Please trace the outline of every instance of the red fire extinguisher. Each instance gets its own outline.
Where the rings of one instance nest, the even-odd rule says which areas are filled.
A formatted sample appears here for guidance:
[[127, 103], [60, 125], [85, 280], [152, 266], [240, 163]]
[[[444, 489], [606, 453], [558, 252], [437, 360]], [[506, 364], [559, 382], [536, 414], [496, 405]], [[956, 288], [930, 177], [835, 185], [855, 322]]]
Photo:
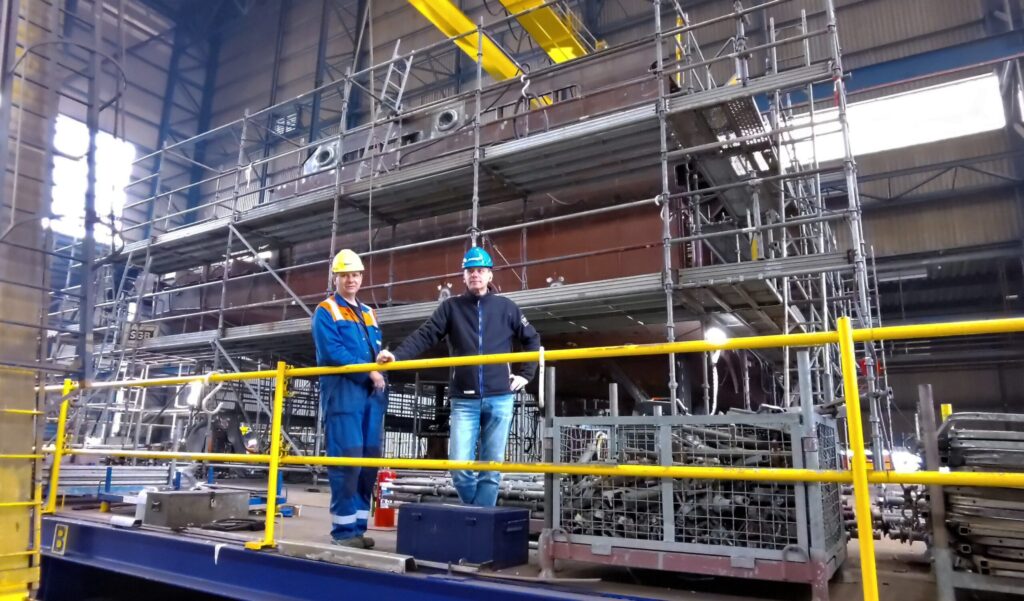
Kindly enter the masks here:
[[395, 528], [395, 510], [393, 502], [393, 493], [392, 484], [397, 476], [396, 471], [385, 468], [378, 471], [374, 492], [372, 517], [375, 528]]

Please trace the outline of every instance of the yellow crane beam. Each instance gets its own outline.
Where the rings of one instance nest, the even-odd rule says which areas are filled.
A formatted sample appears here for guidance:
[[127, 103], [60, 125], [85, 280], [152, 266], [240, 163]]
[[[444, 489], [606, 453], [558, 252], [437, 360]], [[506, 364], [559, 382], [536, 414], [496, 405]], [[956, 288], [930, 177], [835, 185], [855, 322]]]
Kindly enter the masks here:
[[545, 6], [544, 0], [499, 0], [508, 12], [513, 15], [520, 13], [517, 19], [522, 26], [555, 63], [563, 63], [587, 55], [589, 51], [576, 33], [571, 23], [556, 12], [552, 6]]
[[517, 63], [485, 34], [481, 44], [477, 27], [458, 7], [449, 0], [408, 0], [410, 4], [445, 35], [454, 39], [454, 43], [475, 62], [480, 49], [482, 68], [497, 81], [508, 80], [519, 76], [521, 71]]

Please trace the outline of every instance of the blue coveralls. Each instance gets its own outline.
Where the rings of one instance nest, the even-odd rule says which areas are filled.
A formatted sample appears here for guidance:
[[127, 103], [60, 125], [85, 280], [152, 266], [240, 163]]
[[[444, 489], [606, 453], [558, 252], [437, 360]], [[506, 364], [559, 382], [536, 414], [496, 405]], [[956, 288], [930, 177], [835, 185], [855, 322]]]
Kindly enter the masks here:
[[[379, 457], [381, 452], [383, 421], [388, 399], [386, 390], [378, 392], [374, 390], [372, 381], [367, 373], [320, 376], [321, 411], [324, 420], [327, 456], [366, 457]], [[314, 314], [312, 329], [319, 366], [335, 366], [374, 362], [381, 348], [381, 331], [374, 311], [365, 305], [351, 306], [337, 294], [319, 304]], [[362, 535], [366, 530], [371, 498], [377, 472], [377, 468], [341, 467], [328, 467], [328, 477], [331, 489], [330, 513], [332, 520], [331, 537], [340, 540]]]

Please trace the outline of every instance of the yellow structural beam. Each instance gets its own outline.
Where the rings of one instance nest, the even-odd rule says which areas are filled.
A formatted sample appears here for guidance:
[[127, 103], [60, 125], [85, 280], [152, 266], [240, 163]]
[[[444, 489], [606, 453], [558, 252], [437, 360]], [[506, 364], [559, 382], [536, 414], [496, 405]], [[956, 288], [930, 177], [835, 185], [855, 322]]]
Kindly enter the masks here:
[[[66, 448], [64, 454], [69, 455], [107, 457], [117, 457], [151, 459], [203, 461], [213, 461], [243, 463], [258, 463], [269, 464], [271, 455], [259, 454], [208, 453], [200, 452], [192, 453], [186, 452], [144, 451], [110, 449], [88, 449]], [[56, 451], [51, 447], [46, 447], [46, 451]]]
[[264, 537], [262, 541], [250, 541], [245, 543], [245, 547], [254, 550], [275, 546], [275, 521], [277, 510], [278, 482], [279, 467], [281, 459], [281, 442], [282, 418], [287, 385], [287, 379], [285, 374], [287, 366], [282, 360], [277, 363], [271, 431], [271, 442], [269, 463], [268, 486]]
[[34, 416], [43, 415], [43, 412], [37, 410], [21, 409], [0, 409], [0, 413], [6, 414], [17, 415], [21, 415]]
[[[719, 350], [735, 350], [813, 346], [839, 343], [839, 334], [834, 331], [733, 338], [720, 343], [697, 341], [578, 348], [544, 351], [545, 362], [705, 352]], [[904, 326], [893, 326], [852, 330], [853, 342], [1024, 332], [1024, 318], [998, 319]], [[540, 353], [536, 351], [486, 355], [477, 355], [394, 362], [386, 365], [360, 364], [335, 367], [288, 368], [285, 376], [292, 378], [367, 372], [377, 370], [414, 370], [473, 365], [530, 362], [538, 362]], [[276, 377], [276, 370], [257, 371], [104, 382], [90, 382], [84, 387], [92, 389], [175, 386], [196, 382], [214, 383], [258, 379], [272, 379]], [[61, 391], [62, 386], [46, 386], [45, 391]], [[81, 387], [73, 384], [72, 389]]]
[[74, 383], [69, 379], [65, 379], [62, 388], [62, 398], [58, 418], [54, 455], [50, 471], [50, 480], [45, 509], [45, 513], [54, 513], [56, 509], [58, 481], [66, 445], [66, 435], [67, 419], [71, 401], [70, 397], [75, 388]]
[[481, 43], [477, 26], [454, 4], [449, 0], [408, 0], [410, 4], [445, 35], [450, 38], [469, 57], [476, 63], [479, 49], [482, 55], [482, 68], [497, 81], [509, 80], [520, 75], [521, 71], [517, 63], [485, 34]]
[[691, 466], [624, 465], [606, 464], [521, 463], [357, 457], [321, 457], [285, 455], [280, 462], [287, 465], [311, 465], [335, 467], [388, 467], [394, 469], [496, 471], [507, 473], [541, 473], [548, 474], [618, 476], [649, 478], [682, 478], [788, 482], [825, 482], [848, 483], [852, 481], [849, 472], [837, 470], [816, 470], [779, 468], [765, 469]]
[[576, 34], [571, 24], [564, 19], [542, 0], [500, 0], [509, 13], [514, 15], [522, 26], [555, 63], [562, 63], [587, 55], [588, 51]]
[[[567, 349], [542, 352], [545, 362], [740, 349], [748, 349], [839, 344], [852, 460], [851, 470], [763, 469], [696, 466], [671, 466], [537, 463], [532, 464], [383, 458], [317, 457], [281, 455], [281, 422], [288, 378], [387, 370], [410, 369], [540, 361], [541, 351], [394, 362], [386, 365], [365, 364], [336, 367], [290, 368], [280, 361], [276, 370], [85, 384], [87, 388], [173, 386], [198, 381], [206, 383], [266, 378], [275, 378], [270, 454], [266, 455], [75, 449], [66, 447], [66, 425], [71, 393], [80, 386], [67, 379], [59, 389], [63, 393], [55, 447], [43, 450], [54, 454], [47, 510], [54, 511], [61, 461], [64, 454], [257, 463], [269, 464], [267, 518], [263, 540], [245, 543], [250, 550], [273, 546], [279, 465], [361, 466], [443, 470], [462, 470], [590, 475], [788, 482], [853, 482], [861, 562], [864, 601], [878, 601], [878, 588], [872, 532], [869, 483], [883, 483], [1024, 488], [1024, 473], [924, 472], [879, 472], [868, 470], [854, 351], [854, 342], [1024, 332], [1024, 318], [888, 327], [853, 330], [848, 316], [838, 319], [838, 330], [829, 332], [737, 338], [714, 344], [704, 341]], [[34, 504], [42, 504], [41, 492], [37, 486]], [[36, 538], [41, 530], [37, 511]], [[20, 501], [1, 506], [29, 505]]]
[[878, 601], [878, 591], [869, 482], [867, 476], [867, 464], [861, 415], [861, 402], [858, 387], [853, 334], [849, 317], [842, 317], [837, 320], [844, 393], [847, 411], [848, 439], [852, 454], [851, 469], [853, 478], [855, 511], [862, 575], [863, 597], [865, 601]]

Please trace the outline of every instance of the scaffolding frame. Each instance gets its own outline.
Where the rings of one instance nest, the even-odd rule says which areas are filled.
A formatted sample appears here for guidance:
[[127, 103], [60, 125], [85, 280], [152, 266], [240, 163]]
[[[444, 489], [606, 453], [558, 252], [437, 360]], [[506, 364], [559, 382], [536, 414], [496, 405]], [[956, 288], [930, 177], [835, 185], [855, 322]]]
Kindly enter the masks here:
[[[811, 30], [806, 14], [779, 27], [769, 18], [765, 43], [749, 43], [745, 22], [756, 11], [769, 11], [792, 0], [775, 0], [751, 7], [735, 2], [732, 11], [694, 23], [677, 3], [654, 1], [654, 35], [571, 62], [533, 71], [522, 87], [522, 97], [564, 101], [557, 88], [527, 97], [527, 87], [557, 81], [566, 68], [643, 52], [654, 53], [654, 66], [640, 80], [620, 81], [586, 93], [588, 97], [623, 90], [641, 80], [654, 81], [656, 96], [578, 121], [504, 141], [485, 141], [485, 127], [511, 115], [512, 123], [529, 123], [533, 111], [499, 104], [509, 97], [510, 83], [485, 84], [479, 59], [474, 89], [408, 108], [384, 94], [396, 70], [456, 39], [476, 35], [480, 58], [484, 36], [520, 14], [479, 25], [474, 31], [407, 52], [355, 72], [287, 101], [268, 107], [137, 159], [137, 166], [163, 153], [188, 158], [188, 148], [236, 137], [233, 164], [225, 168], [201, 164], [210, 175], [185, 185], [163, 181], [160, 170], [130, 182], [129, 189], [156, 181], [155, 193], [126, 205], [147, 208], [152, 218], [123, 226], [124, 238], [146, 234], [104, 260], [126, 262], [119, 290], [112, 299], [94, 304], [97, 310], [126, 316], [125, 302], [137, 306], [129, 324], [120, 319], [92, 328], [105, 336], [97, 351], [118, 358], [108, 377], [142, 371], [122, 363], [155, 365], [177, 355], [238, 371], [230, 355], [255, 357], [256, 353], [228, 346], [232, 315], [251, 310], [281, 310], [281, 332], [301, 332], [321, 293], [298, 294], [288, 275], [304, 269], [325, 269], [343, 234], [342, 222], [356, 213], [366, 218], [366, 257], [389, 261], [387, 282], [369, 282], [366, 292], [386, 291], [389, 305], [394, 287], [457, 275], [449, 273], [404, 280], [394, 279], [393, 261], [403, 252], [454, 243], [482, 244], [499, 234], [521, 231], [524, 259], [507, 265], [516, 268], [640, 248], [645, 244], [557, 256], [525, 258], [527, 233], [531, 228], [593, 216], [656, 208], [661, 224], [662, 265], [650, 269], [660, 280], [666, 340], [674, 342], [678, 310], [710, 324], [724, 315], [774, 315], [764, 319], [740, 319], [739, 333], [818, 332], [834, 327], [836, 314], [855, 314], [861, 327], [877, 326], [861, 229], [855, 165], [849, 146], [842, 64], [832, 0], [823, 0], [825, 28]], [[533, 147], [556, 147], [556, 134], [578, 141], [622, 131], [621, 165], [653, 167], [661, 181], [654, 196], [485, 229], [480, 226], [484, 206], [523, 196], [522, 173], [497, 161], [513, 162]], [[415, 161], [421, 147], [391, 142], [393, 130], [401, 137], [403, 124], [460, 104], [467, 118], [428, 141], [439, 146], [471, 133], [472, 144], [435, 153], [429, 159], [444, 168], [463, 169], [471, 202], [444, 200], [434, 210], [470, 212], [467, 232], [381, 246], [374, 240], [382, 230], [395, 231], [394, 206], [376, 199], [413, 181], [436, 176]], [[299, 143], [275, 129], [273, 119], [312, 97], [337, 108], [339, 118], [335, 134]], [[841, 385], [836, 355], [825, 347], [812, 353], [813, 391], [818, 404], [833, 403]], [[275, 267], [261, 255], [267, 250], [315, 237], [330, 238], [329, 257]], [[875, 458], [884, 446], [883, 399], [873, 378], [881, 356], [871, 346], [864, 351]], [[282, 289], [284, 297], [228, 306], [227, 293], [232, 284], [271, 280]], [[846, 155], [840, 165], [820, 165], [815, 146], [822, 127], [838, 125]], [[181, 346], [164, 351], [148, 340], [127, 351], [116, 328], [155, 328], [159, 336], [181, 336]], [[777, 364], [782, 406], [792, 405], [794, 363], [787, 349], [778, 357], [763, 352], [755, 358], [763, 365]], [[313, 205], [330, 226], [311, 233], [296, 233], [306, 222], [267, 231], [252, 219], [272, 219], [285, 223]], [[842, 172], [848, 192], [848, 207], [834, 211], [825, 207], [821, 177]], [[724, 111], [730, 124], [709, 139], [681, 136], [690, 121]], [[736, 33], [715, 55], [701, 49], [699, 38], [707, 27], [732, 22]], [[666, 389], [672, 415], [701, 410], [681, 402], [676, 358], [669, 356]], [[206, 264], [201, 282], [163, 288], [156, 276]], [[370, 121], [352, 126], [348, 108], [354, 88], [370, 93]], [[196, 292], [200, 300], [195, 310], [162, 314], [156, 309], [184, 291]], [[713, 413], [714, 367], [709, 353], [703, 361], [704, 413]], [[566, 178], [552, 171], [529, 181], [534, 190], [552, 189]], [[733, 175], [718, 179], [708, 156], [725, 155]], [[307, 171], [306, 164], [324, 149], [337, 159], [323, 169]], [[836, 226], [847, 230], [853, 252], [851, 261], [840, 253]], [[142, 257], [142, 268], [133, 290], [124, 290], [130, 268]], [[195, 191], [204, 199], [196, 205], [177, 209], [174, 201]], [[270, 408], [239, 402], [255, 424]], [[818, 121], [817, 112], [832, 98], [837, 116]], [[826, 99], [815, 99], [815, 84], [831, 83], [834, 93]], [[811, 143], [811, 161], [797, 161], [795, 145]], [[231, 266], [251, 261], [259, 271], [233, 276]], [[671, 183], [672, 167], [684, 161], [684, 181]], [[754, 76], [752, 62], [763, 55], [768, 68]], [[267, 153], [271, 140], [284, 140], [284, 151]], [[812, 44], [824, 41], [826, 52], [812, 56]], [[220, 302], [208, 309], [203, 298], [219, 294]], [[779, 59], [779, 49], [795, 49], [794, 58]], [[502, 196], [495, 191], [495, 181], [513, 191]], [[667, 15], [675, 17], [675, 27], [662, 23]]]

